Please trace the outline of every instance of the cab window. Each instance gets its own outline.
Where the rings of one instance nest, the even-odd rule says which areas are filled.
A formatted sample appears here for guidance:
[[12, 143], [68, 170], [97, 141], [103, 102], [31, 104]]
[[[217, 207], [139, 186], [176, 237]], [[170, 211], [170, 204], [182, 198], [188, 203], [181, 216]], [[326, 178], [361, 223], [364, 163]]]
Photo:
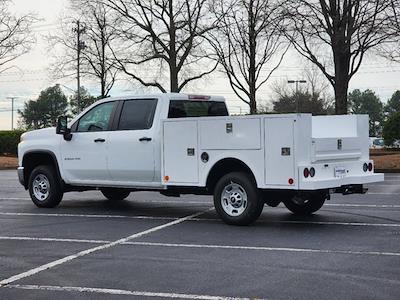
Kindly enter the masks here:
[[226, 106], [224, 102], [212, 101], [199, 101], [171, 100], [170, 103], [168, 118], [176, 118], [195, 117], [218, 116], [229, 116]]
[[108, 130], [111, 117], [114, 105], [114, 102], [108, 102], [99, 105], [90, 110], [90, 111], [80, 118], [79, 123], [77, 128], [77, 132], [89, 132], [104, 131]]
[[124, 102], [118, 126], [118, 130], [142, 130], [151, 129], [157, 104], [157, 99], [150, 99], [142, 100], [129, 100]]

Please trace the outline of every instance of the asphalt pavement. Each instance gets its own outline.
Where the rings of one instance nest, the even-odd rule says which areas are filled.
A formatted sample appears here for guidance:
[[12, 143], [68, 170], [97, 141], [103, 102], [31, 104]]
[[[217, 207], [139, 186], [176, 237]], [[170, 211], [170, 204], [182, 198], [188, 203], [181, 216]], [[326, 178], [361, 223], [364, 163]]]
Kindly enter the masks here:
[[282, 205], [276, 208], [266, 206], [258, 222], [251, 226], [243, 227], [229, 226], [220, 221], [213, 208], [211, 196], [183, 196], [179, 198], [168, 198], [154, 192], [132, 193], [127, 200], [115, 203], [105, 200], [100, 192], [67, 193], [59, 207], [52, 209], [39, 209], [31, 202], [26, 191], [19, 185], [15, 171], [0, 171], [0, 299], [207, 299], [214, 300], [237, 299], [400, 299], [400, 174], [386, 174], [385, 182], [368, 185], [369, 193], [365, 195], [334, 195], [319, 212], [309, 217], [295, 217]]

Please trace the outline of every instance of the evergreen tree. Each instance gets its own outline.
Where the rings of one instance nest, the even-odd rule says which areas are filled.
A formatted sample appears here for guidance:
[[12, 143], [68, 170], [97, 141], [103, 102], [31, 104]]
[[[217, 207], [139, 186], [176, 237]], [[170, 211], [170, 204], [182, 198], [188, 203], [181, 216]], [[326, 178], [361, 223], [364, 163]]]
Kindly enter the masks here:
[[77, 92], [71, 97], [70, 98], [70, 105], [73, 116], [74, 115], [83, 110], [92, 104], [98, 99], [90, 94], [87, 89], [82, 86], [80, 89], [80, 93], [81, 99], [79, 105], [79, 110], [78, 107], [78, 97]]
[[369, 128], [370, 136], [377, 136], [381, 135], [383, 122], [383, 105], [378, 96], [372, 91], [368, 89], [362, 92], [358, 89], [355, 89], [348, 95], [350, 111], [353, 114], [369, 114]]
[[25, 103], [23, 110], [19, 110], [18, 112], [21, 116], [23, 126], [29, 129], [36, 129], [54, 126], [56, 125], [58, 117], [67, 114], [68, 104], [67, 98], [62, 91], [59, 85], [56, 85], [43, 90], [36, 101], [32, 100]]

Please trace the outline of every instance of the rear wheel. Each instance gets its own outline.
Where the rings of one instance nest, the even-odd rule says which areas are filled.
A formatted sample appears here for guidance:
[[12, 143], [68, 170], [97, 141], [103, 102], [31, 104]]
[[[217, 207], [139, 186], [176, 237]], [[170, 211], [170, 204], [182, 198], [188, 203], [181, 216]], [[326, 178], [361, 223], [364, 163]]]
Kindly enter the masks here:
[[228, 224], [235, 225], [248, 225], [256, 221], [262, 212], [264, 204], [254, 181], [248, 174], [239, 172], [232, 172], [222, 177], [218, 182], [214, 190], [214, 205], [217, 212], [223, 221]]
[[118, 201], [123, 200], [126, 198], [130, 195], [130, 191], [124, 190], [125, 189], [109, 188], [103, 188], [105, 189], [101, 189], [102, 194], [109, 200], [114, 201]]
[[322, 207], [328, 196], [326, 193], [306, 193], [308, 194], [296, 195], [283, 201], [284, 205], [293, 213], [297, 215], [309, 215], [317, 211]]
[[30, 175], [29, 180], [28, 186], [31, 198], [35, 205], [39, 207], [50, 208], [57, 206], [62, 200], [63, 194], [59, 180], [55, 170], [52, 166], [42, 165], [35, 168]]

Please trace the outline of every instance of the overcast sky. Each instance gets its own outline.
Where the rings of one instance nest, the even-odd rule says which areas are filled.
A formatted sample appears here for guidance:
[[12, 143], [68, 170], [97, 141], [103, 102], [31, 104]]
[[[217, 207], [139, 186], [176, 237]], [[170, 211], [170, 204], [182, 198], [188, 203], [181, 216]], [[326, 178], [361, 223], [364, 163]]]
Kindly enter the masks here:
[[[13, 62], [14, 68], [0, 75], [0, 130], [11, 129], [11, 101], [7, 97], [17, 97], [15, 108], [22, 108], [25, 100], [36, 99], [41, 90], [58, 82], [70, 88], [75, 89], [76, 83], [74, 79], [70, 79], [62, 81], [53, 79], [47, 70], [51, 59], [50, 50], [44, 38], [47, 34], [56, 32], [58, 27], [57, 21], [60, 14], [67, 4], [69, 0], [13, 0], [14, 4], [13, 10], [18, 14], [30, 12], [36, 13], [42, 20], [34, 25], [34, 33], [37, 37], [37, 44], [31, 52]], [[374, 55], [370, 55], [365, 61], [363, 66], [351, 82], [350, 90], [358, 88], [363, 90], [369, 88], [376, 92], [385, 103], [395, 90], [400, 88], [400, 64], [392, 64]], [[246, 105], [234, 97], [227, 81], [223, 77], [221, 73], [217, 73], [209, 78], [189, 87], [185, 92], [225, 95], [231, 112], [237, 113], [248, 110]], [[274, 75], [270, 82], [283, 81], [290, 79], [302, 79], [302, 75], [304, 62], [293, 52], [286, 57], [281, 67]], [[143, 93], [143, 90], [124, 82], [117, 84], [110, 94], [114, 95]], [[259, 98], [267, 104], [273, 95], [268, 84], [259, 92]], [[97, 92], [95, 83], [83, 79], [82, 85], [88, 88], [95, 96]], [[68, 95], [71, 91], [65, 88], [64, 92]], [[15, 112], [15, 119], [19, 116]]]

